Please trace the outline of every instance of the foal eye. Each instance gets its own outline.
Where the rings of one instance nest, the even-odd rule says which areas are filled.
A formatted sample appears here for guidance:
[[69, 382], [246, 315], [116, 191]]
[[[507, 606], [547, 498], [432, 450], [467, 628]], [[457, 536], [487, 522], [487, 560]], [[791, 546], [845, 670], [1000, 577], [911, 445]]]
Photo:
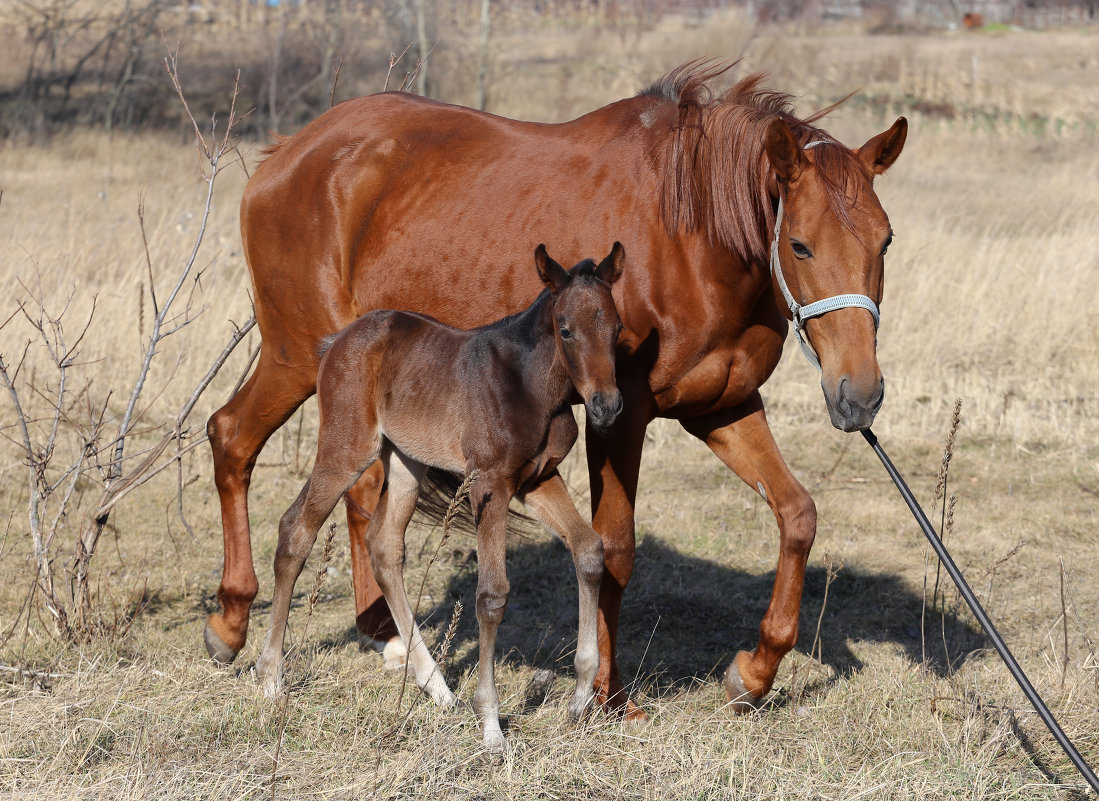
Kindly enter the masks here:
[[568, 340], [572, 339], [572, 332], [566, 327], [561, 327], [559, 330], [559, 334], [563, 340]]
[[811, 251], [801, 243], [796, 240], [791, 239], [790, 241], [791, 247], [796, 258], [801, 259], [805, 259], [811, 257], [812, 255]]
[[893, 240], [893, 235], [890, 235], [885, 242], [882, 247], [881, 251], [881, 255], [885, 255], [887, 251]]

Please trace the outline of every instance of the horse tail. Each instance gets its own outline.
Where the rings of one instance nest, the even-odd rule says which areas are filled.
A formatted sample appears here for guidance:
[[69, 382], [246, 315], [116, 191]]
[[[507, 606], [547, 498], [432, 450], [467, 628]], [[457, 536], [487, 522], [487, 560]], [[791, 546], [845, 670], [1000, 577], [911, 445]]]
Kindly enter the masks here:
[[[416, 508], [416, 518], [420, 523], [442, 526], [446, 517], [450, 516], [449, 530], [453, 533], [476, 534], [476, 525], [468, 499], [457, 496], [464, 479], [461, 475], [436, 468], [429, 468], [422, 484]], [[507, 532], [529, 537], [541, 527], [540, 522], [516, 509], [512, 508], [508, 511]]]
[[338, 332], [322, 337], [317, 347], [317, 355], [318, 359], [322, 359], [332, 346], [338, 336]]

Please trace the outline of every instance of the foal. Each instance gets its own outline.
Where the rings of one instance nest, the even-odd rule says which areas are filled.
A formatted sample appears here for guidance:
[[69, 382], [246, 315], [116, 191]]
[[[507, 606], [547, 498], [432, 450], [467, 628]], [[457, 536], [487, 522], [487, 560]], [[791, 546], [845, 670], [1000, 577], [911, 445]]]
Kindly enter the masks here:
[[461, 331], [417, 313], [383, 310], [364, 315], [338, 334], [320, 363], [317, 386], [320, 417], [318, 449], [314, 469], [300, 495], [280, 520], [270, 629], [256, 668], [268, 696], [280, 692], [283, 642], [293, 587], [321, 526], [346, 491], [375, 460], [382, 459], [387, 485], [365, 536], [372, 564], [414, 668], [416, 684], [444, 707], [456, 703], [418, 631], [403, 583], [404, 532], [415, 508], [421, 481], [429, 467], [477, 475], [469, 490], [477, 529], [479, 574], [476, 601], [479, 629], [479, 678], [472, 705], [483, 723], [485, 745], [496, 750], [504, 748], [494, 676], [494, 644], [509, 593], [505, 561], [505, 529], [510, 498], [517, 497], [571, 548], [579, 586], [579, 628], [575, 663], [577, 686], [567, 710], [578, 719], [591, 701], [598, 662], [596, 613], [603, 563], [602, 541], [576, 509], [556, 468], [575, 442], [578, 431], [569, 403], [576, 392], [582, 397], [593, 427], [608, 429], [623, 406], [615, 381], [615, 343], [622, 326], [609, 287], [620, 277], [625, 253], [617, 242], [599, 266], [587, 259], [566, 272], [540, 245], [535, 252], [536, 268], [547, 289], [526, 311], [482, 328]]

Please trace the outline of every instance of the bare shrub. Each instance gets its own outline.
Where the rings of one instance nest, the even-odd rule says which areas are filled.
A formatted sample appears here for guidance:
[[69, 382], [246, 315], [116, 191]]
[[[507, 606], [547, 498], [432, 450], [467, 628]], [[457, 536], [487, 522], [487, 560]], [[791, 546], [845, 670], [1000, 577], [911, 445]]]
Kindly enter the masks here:
[[[206, 268], [197, 266], [218, 175], [238, 157], [234, 135], [236, 100], [234, 91], [227, 120], [219, 132], [216, 116], [205, 134], [191, 113], [179, 82], [175, 56], [169, 56], [163, 63], [191, 122], [205, 166], [206, 197], [191, 251], [173, 277], [166, 295], [158, 294], [153, 262], [145, 242], [148, 300], [152, 310], [151, 329], [132, 385], [96, 390], [92, 380], [92, 363], [81, 360], [80, 344], [96, 320], [94, 296], [87, 316], [73, 328], [71, 317], [75, 288], [60, 309], [51, 306], [40, 283], [20, 282], [25, 294], [0, 330], [21, 320], [30, 330], [21, 354], [10, 360], [0, 353], [0, 376], [15, 413], [16, 442], [20, 445], [28, 479], [28, 522], [37, 573], [37, 587], [58, 634], [69, 640], [123, 631], [140, 608], [141, 592], [128, 611], [108, 618], [93, 604], [90, 565], [114, 507], [146, 482], [182, 460], [182, 456], [206, 440], [205, 432], [187, 424], [192, 410], [237, 345], [254, 325], [254, 318], [234, 328], [227, 343], [175, 413], [166, 412], [157, 401], [165, 392], [166, 384], [149, 400], [147, 385], [153, 364], [166, 340], [189, 327], [203, 311], [195, 304], [195, 294]], [[48, 356], [49, 375], [22, 370], [31, 347], [43, 348]], [[73, 547], [67, 590], [61, 586], [55, 565], [66, 550], [64, 543]], [[112, 399], [121, 392], [127, 399], [121, 413], [114, 413]], [[144, 238], [144, 204], [137, 208]], [[185, 522], [180, 494], [179, 517]]]

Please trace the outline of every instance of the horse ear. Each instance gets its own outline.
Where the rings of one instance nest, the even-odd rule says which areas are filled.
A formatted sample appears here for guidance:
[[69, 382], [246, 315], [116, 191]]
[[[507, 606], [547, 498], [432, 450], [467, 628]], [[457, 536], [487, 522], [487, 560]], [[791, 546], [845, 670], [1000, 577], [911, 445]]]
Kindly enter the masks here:
[[904, 116], [898, 118], [890, 129], [872, 138], [856, 151], [858, 155], [872, 175], [878, 175], [886, 171], [895, 161], [900, 154], [906, 141], [908, 124]]
[[616, 241], [613, 246], [609, 255], [600, 263], [596, 269], [596, 277], [608, 284], [612, 284], [620, 278], [625, 261], [624, 249], [620, 242]]
[[775, 118], [770, 124], [765, 135], [765, 151], [778, 179], [783, 182], [792, 183], [800, 176], [803, 166], [803, 156], [795, 138], [788, 125], [780, 118]]
[[549, 257], [544, 244], [539, 244], [535, 252], [535, 262], [539, 276], [548, 289], [552, 292], [558, 292], [568, 280], [568, 273], [555, 261]]

